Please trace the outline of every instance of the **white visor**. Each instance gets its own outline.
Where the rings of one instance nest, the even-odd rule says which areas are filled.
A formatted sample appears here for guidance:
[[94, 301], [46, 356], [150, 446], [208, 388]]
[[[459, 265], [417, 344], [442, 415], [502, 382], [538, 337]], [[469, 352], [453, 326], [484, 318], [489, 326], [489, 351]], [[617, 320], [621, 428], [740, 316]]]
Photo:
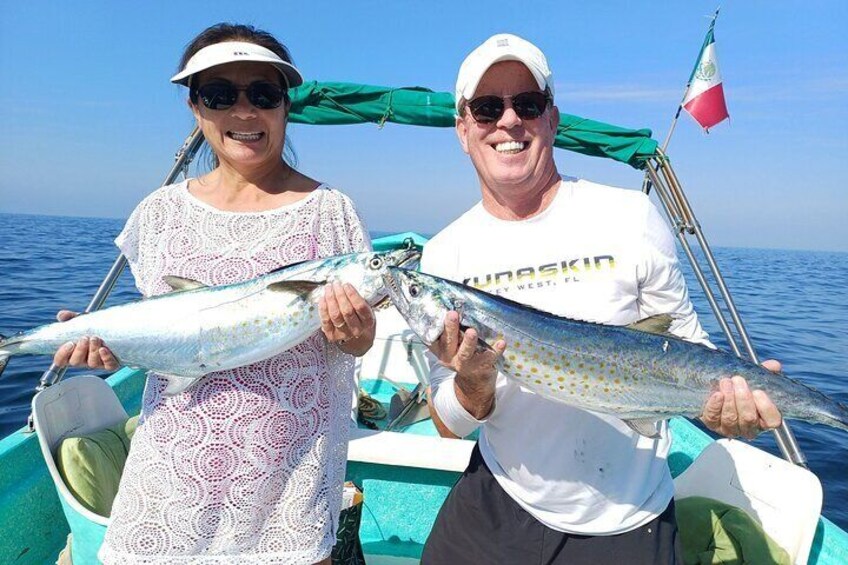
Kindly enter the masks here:
[[200, 50], [191, 57], [183, 70], [171, 78], [171, 82], [188, 86], [192, 75], [216, 66], [233, 62], [251, 61], [271, 64], [281, 72], [289, 88], [298, 86], [303, 83], [303, 78], [297, 68], [283, 60], [271, 50], [253, 43], [232, 41], [216, 43]]

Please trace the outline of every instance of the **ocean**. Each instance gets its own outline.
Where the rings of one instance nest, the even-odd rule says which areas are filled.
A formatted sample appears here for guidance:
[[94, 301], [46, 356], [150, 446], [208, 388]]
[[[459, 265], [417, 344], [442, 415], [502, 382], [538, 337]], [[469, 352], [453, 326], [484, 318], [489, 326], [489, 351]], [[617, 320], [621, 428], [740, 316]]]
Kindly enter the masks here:
[[[848, 253], [731, 248], [718, 248], [713, 251], [761, 359], [780, 359], [787, 375], [812, 386], [836, 400], [848, 404]], [[0, 333], [7, 336], [52, 321], [59, 309], [83, 310], [118, 255], [112, 241], [123, 225], [123, 220], [87, 218], [0, 214]], [[789, 422], [809, 462], [809, 466], [822, 482], [824, 493], [823, 515], [848, 531], [848, 432], [800, 422]], [[31, 397], [41, 375], [51, 362], [47, 357], [19, 357], [11, 360], [0, 380], [0, 438], [26, 424]], [[680, 255], [692, 297], [705, 328], [719, 347], [726, 348], [725, 340], [684, 257]], [[106, 305], [122, 303], [139, 297], [129, 272], [124, 272]], [[753, 444], [776, 455], [780, 454], [771, 433], [761, 435]]]

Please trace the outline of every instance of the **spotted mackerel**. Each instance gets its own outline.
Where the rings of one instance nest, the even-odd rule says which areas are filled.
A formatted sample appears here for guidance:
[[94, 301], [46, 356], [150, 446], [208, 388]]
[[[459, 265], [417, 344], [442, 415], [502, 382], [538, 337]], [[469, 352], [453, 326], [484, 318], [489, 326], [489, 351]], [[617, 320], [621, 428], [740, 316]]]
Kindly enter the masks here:
[[318, 303], [327, 282], [338, 281], [352, 284], [369, 304], [374, 305], [386, 298], [383, 275], [387, 266], [416, 264], [421, 252], [411, 248], [390, 251], [357, 253], [303, 262], [282, 268], [242, 283], [213, 287], [178, 277], [164, 277], [174, 292], [81, 315], [69, 321], [45, 325], [7, 339], [0, 339], [0, 374], [11, 355], [52, 354], [63, 344], [88, 336], [100, 337], [122, 364], [149, 369], [170, 376], [166, 394], [176, 394], [188, 388], [204, 375], [251, 364], [271, 357], [299, 344], [320, 329]]
[[386, 285], [391, 299], [416, 334], [428, 345], [436, 341], [443, 330], [446, 313], [452, 309], [459, 313], [461, 326], [477, 329], [483, 349], [502, 338], [508, 347], [498, 362], [499, 371], [525, 388], [551, 400], [619, 417], [638, 433], [651, 437], [657, 434], [656, 422], [674, 416], [698, 417], [711, 391], [717, 390], [719, 379], [736, 375], [744, 377], [752, 388], [765, 390], [786, 418], [803, 420], [848, 430], [848, 408], [805, 385], [723, 351], [684, 341], [666, 332], [673, 318], [664, 315], [652, 317], [627, 327], [611, 326], [574, 320], [544, 312], [461, 284], [413, 271], [389, 267], [386, 276]]

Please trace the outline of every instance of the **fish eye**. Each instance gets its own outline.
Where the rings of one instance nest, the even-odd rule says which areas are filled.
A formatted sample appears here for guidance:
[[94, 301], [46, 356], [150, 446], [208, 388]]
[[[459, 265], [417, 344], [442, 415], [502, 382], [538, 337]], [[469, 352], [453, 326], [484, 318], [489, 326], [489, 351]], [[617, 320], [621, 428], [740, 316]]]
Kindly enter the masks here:
[[420, 293], [420, 289], [418, 285], [410, 285], [409, 290], [409, 295], [413, 298], [414, 298], [418, 297]]
[[371, 259], [369, 264], [372, 269], [378, 269], [382, 267], [383, 266], [383, 262], [382, 258], [378, 257], [375, 257]]

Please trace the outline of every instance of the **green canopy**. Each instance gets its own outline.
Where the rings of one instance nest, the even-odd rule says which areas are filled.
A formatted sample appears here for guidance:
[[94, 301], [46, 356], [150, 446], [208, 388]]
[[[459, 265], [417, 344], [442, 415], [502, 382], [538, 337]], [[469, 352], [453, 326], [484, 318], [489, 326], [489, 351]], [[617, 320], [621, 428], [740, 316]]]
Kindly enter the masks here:
[[[321, 125], [354, 124], [372, 122], [381, 125], [387, 122], [434, 127], [453, 127], [455, 122], [454, 96], [450, 93], [436, 92], [420, 87], [393, 88], [349, 83], [312, 81], [291, 90], [292, 104], [290, 118], [291, 122]], [[606, 157], [628, 164], [636, 168], [643, 168], [646, 160], [655, 155], [657, 142], [653, 140], [649, 129], [631, 130], [562, 113], [554, 146], [588, 155]]]

